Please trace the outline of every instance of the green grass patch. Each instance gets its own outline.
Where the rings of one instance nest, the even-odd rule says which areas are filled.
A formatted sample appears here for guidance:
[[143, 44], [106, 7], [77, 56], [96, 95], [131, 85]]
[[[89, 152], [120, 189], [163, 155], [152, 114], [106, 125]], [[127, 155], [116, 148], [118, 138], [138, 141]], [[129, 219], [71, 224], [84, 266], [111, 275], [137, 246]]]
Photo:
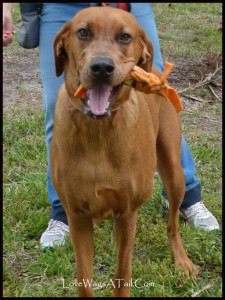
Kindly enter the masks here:
[[209, 52], [215, 53], [222, 52], [222, 32], [218, 29], [222, 27], [222, 3], [170, 3], [151, 3], [156, 22], [160, 41], [161, 49], [165, 52], [173, 57], [196, 55], [206, 56]]

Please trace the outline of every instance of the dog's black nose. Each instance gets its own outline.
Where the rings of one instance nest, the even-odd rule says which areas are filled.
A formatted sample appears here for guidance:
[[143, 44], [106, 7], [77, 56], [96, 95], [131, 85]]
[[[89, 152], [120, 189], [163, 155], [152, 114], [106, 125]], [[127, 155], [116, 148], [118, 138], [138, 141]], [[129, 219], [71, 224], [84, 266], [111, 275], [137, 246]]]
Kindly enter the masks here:
[[108, 83], [106, 82], [110, 80], [109, 79], [114, 73], [115, 67], [114, 63], [111, 59], [105, 58], [96, 58], [91, 61], [90, 68], [91, 73], [99, 83]]

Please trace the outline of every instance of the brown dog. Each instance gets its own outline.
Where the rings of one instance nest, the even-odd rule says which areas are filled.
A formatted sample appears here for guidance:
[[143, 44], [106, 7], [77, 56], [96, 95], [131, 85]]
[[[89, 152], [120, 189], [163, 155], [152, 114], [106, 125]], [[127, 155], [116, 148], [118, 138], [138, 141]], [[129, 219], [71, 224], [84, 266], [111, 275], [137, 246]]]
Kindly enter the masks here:
[[[71, 21], [67, 22], [56, 36], [54, 44], [56, 71], [57, 77], [65, 71], [65, 83], [61, 86], [56, 103], [55, 120], [51, 150], [51, 162], [52, 180], [56, 191], [65, 209], [68, 218], [70, 233], [76, 256], [78, 282], [92, 279], [93, 253], [93, 219], [104, 219], [115, 218], [115, 230], [117, 246], [117, 267], [114, 279], [122, 279], [127, 283], [131, 278], [131, 260], [136, 230], [136, 222], [140, 205], [149, 199], [153, 186], [153, 179], [156, 166], [160, 174], [170, 205], [168, 219], [167, 234], [173, 253], [176, 268], [183, 267], [188, 278], [194, 269], [194, 276], [198, 272], [187, 256], [182, 244], [178, 225], [179, 210], [185, 191], [185, 178], [180, 164], [181, 152], [181, 126], [179, 117], [172, 104], [159, 95], [147, 95], [121, 84], [133, 67], [137, 65], [147, 71], [160, 75], [159, 71], [152, 67], [153, 47], [143, 30], [139, 26], [136, 20], [130, 13], [110, 7], [94, 7], [82, 10]], [[116, 280], [113, 296], [130, 296], [130, 288], [122, 285], [119, 287]], [[80, 83], [88, 90], [86, 99], [82, 101], [74, 95]], [[83, 285], [78, 287], [79, 296], [94, 296], [93, 289]]]

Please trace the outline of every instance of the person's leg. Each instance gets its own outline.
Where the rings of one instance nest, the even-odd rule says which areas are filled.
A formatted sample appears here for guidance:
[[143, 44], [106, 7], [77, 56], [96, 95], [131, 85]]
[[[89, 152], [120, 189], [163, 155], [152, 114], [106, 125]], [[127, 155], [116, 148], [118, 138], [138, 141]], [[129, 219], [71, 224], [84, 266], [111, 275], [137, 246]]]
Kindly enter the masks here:
[[40, 39], [39, 43], [40, 61], [40, 66], [43, 85], [43, 93], [45, 117], [45, 122], [46, 132], [45, 130], [48, 158], [48, 164], [47, 181], [49, 201], [52, 207], [50, 215], [52, 219], [60, 221], [68, 225], [67, 218], [63, 207], [51, 181], [50, 158], [50, 150], [54, 121], [54, 114], [57, 95], [59, 89], [64, 80], [64, 75], [57, 77], [55, 71], [55, 67], [53, 47], [53, 42], [57, 32], [61, 29], [65, 22], [73, 18], [76, 13], [82, 9], [89, 6], [88, 3], [69, 3], [67, 4], [59, 3], [43, 4], [40, 25]]
[[151, 7], [148, 3], [131, 3], [131, 14], [135, 16], [137, 20], [139, 25], [144, 29], [148, 37], [151, 41], [153, 45], [154, 52], [153, 61], [153, 65], [161, 72], [165, 71], [164, 70], [164, 64], [162, 59], [159, 41], [156, 25], [153, 13]]

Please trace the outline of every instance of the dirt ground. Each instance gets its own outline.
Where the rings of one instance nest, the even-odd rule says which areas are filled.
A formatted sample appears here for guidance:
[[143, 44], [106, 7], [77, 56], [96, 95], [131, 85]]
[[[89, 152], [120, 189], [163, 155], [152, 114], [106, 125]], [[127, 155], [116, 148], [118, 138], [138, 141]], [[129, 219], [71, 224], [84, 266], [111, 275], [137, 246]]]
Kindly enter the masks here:
[[[171, 85], [176, 88], [181, 97], [184, 108], [181, 114], [182, 120], [191, 127], [200, 129], [205, 132], [217, 133], [221, 131], [222, 125], [222, 59], [220, 55], [210, 55], [206, 58], [197, 57], [181, 58], [174, 59], [167, 56], [166, 60], [175, 64], [174, 68], [168, 78]], [[13, 108], [24, 108], [28, 107], [32, 109], [43, 111], [42, 83], [39, 65], [39, 55], [38, 48], [27, 50], [17, 45], [14, 47], [7, 47], [3, 49], [3, 115], [10, 114]], [[194, 89], [195, 84], [200, 86]], [[192, 89], [187, 91], [188, 86]]]
[[3, 55], [3, 110], [4, 114], [8, 114], [12, 108], [17, 107], [21, 107], [27, 106], [34, 109], [43, 110], [42, 89], [42, 81], [40, 72], [39, 61], [39, 55], [38, 48], [29, 50], [25, 49], [21, 47], [17, 47], [11, 50], [7, 48], [4, 48]]

